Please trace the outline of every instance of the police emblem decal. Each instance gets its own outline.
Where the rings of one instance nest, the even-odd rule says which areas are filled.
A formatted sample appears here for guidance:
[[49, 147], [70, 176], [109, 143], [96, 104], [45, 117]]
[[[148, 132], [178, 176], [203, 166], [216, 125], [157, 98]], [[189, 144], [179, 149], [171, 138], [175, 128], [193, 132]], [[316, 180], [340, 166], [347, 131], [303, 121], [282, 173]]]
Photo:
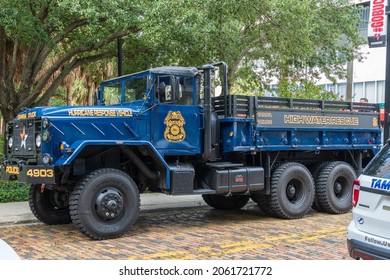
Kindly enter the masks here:
[[378, 126], [378, 122], [377, 118], [373, 118], [373, 126], [376, 127]]
[[164, 118], [164, 123], [166, 126], [166, 128], [164, 133], [164, 137], [167, 141], [172, 142], [179, 142], [184, 140], [186, 135], [184, 128], [185, 121], [183, 117], [180, 112], [181, 111], [172, 112], [174, 111], [169, 111], [165, 119]]
[[20, 149], [22, 148], [27, 149], [26, 145], [26, 141], [29, 135], [27, 133], [26, 135], [26, 130], [24, 126], [23, 127], [22, 133], [20, 133], [21, 142]]

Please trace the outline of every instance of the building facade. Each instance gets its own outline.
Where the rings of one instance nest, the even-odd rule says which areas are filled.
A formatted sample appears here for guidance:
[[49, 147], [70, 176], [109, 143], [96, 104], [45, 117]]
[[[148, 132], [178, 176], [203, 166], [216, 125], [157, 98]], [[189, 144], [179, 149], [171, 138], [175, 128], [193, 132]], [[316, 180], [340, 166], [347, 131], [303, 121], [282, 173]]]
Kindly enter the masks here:
[[[370, 103], [384, 103], [385, 87], [386, 57], [386, 47], [370, 48], [369, 49], [367, 37], [370, 9], [370, 1], [362, 1], [356, 0], [352, 3], [359, 6], [359, 12], [361, 19], [361, 23], [359, 26], [360, 33], [367, 43], [361, 46], [360, 51], [363, 55], [363, 60], [361, 61], [355, 60], [351, 62], [352, 74], [350, 78], [352, 81], [352, 101], [358, 102], [363, 97], [367, 98]], [[346, 97], [347, 80], [338, 80], [335, 84], [323, 77], [318, 83], [318, 84], [322, 85], [328, 90], [338, 94], [342, 98]]]

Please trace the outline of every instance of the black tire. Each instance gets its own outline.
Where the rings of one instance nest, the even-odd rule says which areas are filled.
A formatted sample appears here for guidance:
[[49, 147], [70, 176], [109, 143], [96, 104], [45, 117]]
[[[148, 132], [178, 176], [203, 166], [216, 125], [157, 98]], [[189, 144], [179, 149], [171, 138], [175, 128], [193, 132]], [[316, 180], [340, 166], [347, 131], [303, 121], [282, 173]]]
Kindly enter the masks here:
[[251, 194], [251, 198], [258, 206], [262, 212], [269, 216], [274, 216], [274, 214], [271, 208], [270, 204], [271, 198], [269, 195], [261, 194]]
[[65, 224], [71, 223], [71, 219], [69, 211], [68, 197], [69, 197], [68, 193], [58, 191], [46, 188], [42, 191], [40, 185], [31, 185], [29, 191], [29, 195], [28, 199], [30, 208], [35, 217], [40, 221], [48, 225]]
[[318, 197], [318, 201], [322, 209], [323, 209], [327, 212], [334, 214], [339, 214], [346, 213], [351, 210], [352, 206], [351, 198], [352, 194], [352, 186], [356, 176], [354, 169], [348, 163], [340, 161], [335, 161], [327, 164], [319, 174], [316, 186], [316, 192]]
[[[312, 171], [312, 175], [314, 182], [315, 186], [317, 185], [318, 179], [319, 174], [326, 165], [330, 163], [328, 162], [322, 162], [320, 163], [315, 165]], [[315, 187], [315, 198], [312, 207], [315, 210], [319, 212], [325, 212], [325, 211], [321, 206], [318, 200], [317, 187]]]
[[206, 194], [202, 195], [203, 200], [210, 206], [217, 209], [228, 210], [238, 210], [245, 206], [249, 200], [249, 196], [245, 195], [228, 196], [224, 196], [211, 194]]
[[70, 213], [72, 221], [83, 234], [95, 240], [107, 239], [120, 237], [129, 230], [136, 221], [139, 215], [140, 207], [140, 197], [138, 187], [130, 177], [125, 173], [116, 169], [99, 169], [89, 174], [78, 183], [71, 194], [70, 199]]
[[313, 203], [315, 192], [313, 179], [309, 170], [303, 165], [299, 163], [290, 162], [280, 165], [273, 174], [271, 180], [271, 193], [270, 208], [276, 217], [288, 219], [294, 219], [301, 218], [309, 212]]

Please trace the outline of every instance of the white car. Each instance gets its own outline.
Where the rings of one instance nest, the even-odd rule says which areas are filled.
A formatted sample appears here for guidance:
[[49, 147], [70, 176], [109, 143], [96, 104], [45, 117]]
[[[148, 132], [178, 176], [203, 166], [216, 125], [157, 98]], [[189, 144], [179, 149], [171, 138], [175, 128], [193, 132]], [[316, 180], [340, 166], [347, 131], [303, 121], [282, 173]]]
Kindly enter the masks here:
[[352, 213], [352, 220], [348, 227], [347, 242], [349, 254], [353, 259], [390, 259], [390, 147], [388, 142], [367, 166], [357, 180], [354, 181], [352, 202], [353, 206]]
[[0, 260], [20, 260], [20, 258], [13, 248], [10, 246], [4, 241], [0, 239]]

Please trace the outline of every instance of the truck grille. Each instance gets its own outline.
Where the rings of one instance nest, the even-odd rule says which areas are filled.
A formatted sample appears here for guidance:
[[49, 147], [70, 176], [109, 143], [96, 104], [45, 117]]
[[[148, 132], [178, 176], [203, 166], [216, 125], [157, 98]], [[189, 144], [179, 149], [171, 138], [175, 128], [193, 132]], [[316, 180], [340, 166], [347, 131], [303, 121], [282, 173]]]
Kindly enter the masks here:
[[11, 149], [9, 147], [9, 152], [12, 156], [16, 157], [21, 156], [28, 156], [26, 157], [32, 156], [36, 154], [35, 142], [36, 134], [36, 124], [34, 119], [24, 119], [22, 120], [18, 120], [14, 122], [12, 128], [8, 137], [13, 137], [13, 144]]

